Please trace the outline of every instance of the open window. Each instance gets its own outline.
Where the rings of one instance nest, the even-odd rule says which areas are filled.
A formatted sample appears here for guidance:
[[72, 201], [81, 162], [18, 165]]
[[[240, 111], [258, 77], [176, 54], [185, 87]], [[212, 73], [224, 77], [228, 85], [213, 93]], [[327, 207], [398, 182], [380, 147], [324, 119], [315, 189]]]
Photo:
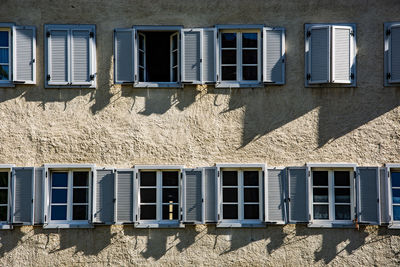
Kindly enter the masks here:
[[387, 187], [387, 203], [389, 223], [388, 227], [391, 228], [400, 229], [400, 164], [385, 164], [387, 173], [386, 179], [387, 179], [386, 185]]
[[12, 169], [13, 165], [0, 165], [0, 229], [11, 229], [11, 214], [12, 194], [11, 179]]

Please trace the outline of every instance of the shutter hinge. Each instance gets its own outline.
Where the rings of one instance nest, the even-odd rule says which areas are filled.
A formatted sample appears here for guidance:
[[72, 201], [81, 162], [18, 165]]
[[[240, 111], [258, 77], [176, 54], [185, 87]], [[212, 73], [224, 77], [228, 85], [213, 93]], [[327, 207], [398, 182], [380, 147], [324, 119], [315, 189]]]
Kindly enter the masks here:
[[216, 75], [216, 80], [219, 81], [219, 75]]
[[218, 222], [220, 219], [220, 214], [218, 214], [218, 217], [217, 215], [218, 218]]
[[217, 177], [220, 177], [220, 171], [217, 172]]
[[311, 220], [311, 214], [308, 215], [309, 220]]
[[47, 179], [48, 175], [48, 172], [46, 171], [45, 176]]
[[283, 57], [282, 59], [282, 63], [285, 63], [285, 59]]
[[49, 81], [51, 78], [50, 74], [47, 75], [47, 80]]
[[350, 76], [350, 77], [353, 81], [354, 77], [354, 73], [351, 73]]
[[202, 63], [202, 59], [200, 57], [200, 63]]
[[134, 81], [137, 81], [137, 74], [135, 74], [134, 77]]
[[116, 198], [114, 198], [113, 201], [113, 203], [116, 203]]
[[309, 80], [311, 79], [311, 74], [308, 73], [306, 77], [308, 81]]
[[204, 198], [202, 198], [202, 203], [204, 203]]
[[47, 219], [47, 215], [44, 216], [44, 220], [46, 223]]
[[94, 74], [91, 74], [90, 76], [90, 80], [94, 80]]
[[138, 215], [136, 213], [136, 217], [135, 215], [136, 218], [136, 221], [138, 221]]
[[94, 38], [94, 32], [90, 32], [89, 35], [90, 38]]
[[307, 31], [307, 37], [310, 37], [311, 35], [311, 31]]
[[350, 34], [352, 36], [354, 36], [354, 31], [351, 31]]
[[286, 199], [288, 200], [286, 201], [290, 202], [291, 201], [290, 197]]
[[181, 171], [180, 176], [181, 180], [183, 177], [183, 173]]
[[391, 79], [391, 73], [387, 73], [386, 75], [386, 79], [389, 80]]
[[386, 32], [386, 36], [389, 36], [391, 34], [391, 30], [389, 29], [387, 29]]
[[379, 203], [380, 202], [378, 197], [377, 199], [377, 203]]
[[51, 34], [49, 30], [48, 32], [47, 30], [46, 35], [47, 38], [51, 36]]

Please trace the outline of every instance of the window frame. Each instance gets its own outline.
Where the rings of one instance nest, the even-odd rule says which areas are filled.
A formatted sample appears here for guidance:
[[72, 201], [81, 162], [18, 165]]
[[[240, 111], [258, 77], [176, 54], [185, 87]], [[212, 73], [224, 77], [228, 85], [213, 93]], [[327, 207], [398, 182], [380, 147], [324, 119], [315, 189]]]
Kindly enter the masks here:
[[8, 200], [7, 207], [7, 221], [0, 221], [0, 230], [4, 230], [13, 229], [12, 222], [12, 207], [14, 200], [14, 196], [13, 191], [14, 193], [14, 187], [12, 183], [12, 178], [14, 174], [13, 171], [13, 167], [14, 169], [15, 165], [7, 164], [0, 164], [0, 172], [7, 172], [8, 174], [8, 184], [7, 191], [8, 189], [7, 200]]
[[15, 87], [15, 85], [13, 82], [13, 68], [14, 70], [13, 59], [14, 52], [13, 45], [13, 28], [17, 25], [14, 23], [0, 23], [0, 30], [3, 31], [7, 29], [7, 30], [9, 34], [8, 36], [9, 40], [9, 64], [8, 62], [9, 70], [9, 79], [4, 81], [0, 80], [0, 87]]
[[[388, 228], [393, 229], [400, 229], [400, 220], [394, 220], [393, 217], [393, 208], [392, 189], [393, 189], [392, 184], [392, 173], [393, 171], [398, 172], [400, 173], [400, 164], [390, 163], [389, 164], [385, 164], [386, 170], [386, 178], [388, 179], [386, 184], [387, 188], [387, 199], [388, 207], [387, 205], [388, 210], [389, 220]], [[396, 205], [400, 205], [400, 204], [396, 204]]]
[[393, 27], [400, 27], [400, 22], [387, 22], [385, 23], [384, 24], [384, 74], [383, 72], [384, 78], [383, 76], [384, 82], [384, 86], [399, 86], [400, 80], [396, 80], [392, 81], [391, 80], [388, 75], [392, 73], [391, 68], [391, 55], [393, 47], [392, 45], [391, 38], [391, 34], [388, 34], [388, 31], [391, 31]]

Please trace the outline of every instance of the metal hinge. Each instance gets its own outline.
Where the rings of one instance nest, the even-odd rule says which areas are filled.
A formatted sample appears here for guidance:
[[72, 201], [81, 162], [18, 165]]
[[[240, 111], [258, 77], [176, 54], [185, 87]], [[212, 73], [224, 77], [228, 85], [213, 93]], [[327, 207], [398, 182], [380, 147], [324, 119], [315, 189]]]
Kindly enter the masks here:
[[44, 216], [44, 220], [46, 223], [47, 219], [47, 215]]
[[386, 75], [386, 79], [389, 80], [391, 79], [391, 73], [387, 73]]
[[218, 82], [219, 78], [219, 75], [216, 75], [216, 79]]
[[50, 37], [51, 35], [50, 31], [47, 31], [46, 33], [46, 37]]
[[350, 76], [350, 77], [353, 81], [354, 77], [354, 73], [351, 73]]
[[94, 80], [94, 74], [91, 74], [90, 76], [90, 80]]
[[310, 37], [311, 35], [311, 31], [307, 31], [307, 37]]
[[48, 172], [46, 172], [45, 175], [46, 179], [48, 176]]
[[47, 80], [49, 81], [51, 78], [50, 74], [47, 75]]
[[309, 220], [311, 220], [311, 214], [308, 215]]
[[389, 29], [387, 29], [386, 32], [386, 36], [389, 36], [391, 34], [391, 30]]
[[217, 172], [217, 177], [220, 177], [220, 171]]
[[136, 213], [136, 221], [138, 221], [138, 215]]
[[183, 177], [183, 173], [181, 171], [180, 176], [182, 180]]
[[354, 36], [354, 31], [351, 31], [350, 34], [352, 36]]
[[137, 81], [137, 74], [135, 74], [134, 77], [134, 81]]
[[311, 79], [311, 74], [308, 73], [306, 77], [308, 81], [309, 80]]
[[282, 63], [286, 62], [285, 61], [284, 57], [283, 59], [282, 57]]
[[90, 32], [89, 35], [90, 38], [94, 38], [94, 32]]

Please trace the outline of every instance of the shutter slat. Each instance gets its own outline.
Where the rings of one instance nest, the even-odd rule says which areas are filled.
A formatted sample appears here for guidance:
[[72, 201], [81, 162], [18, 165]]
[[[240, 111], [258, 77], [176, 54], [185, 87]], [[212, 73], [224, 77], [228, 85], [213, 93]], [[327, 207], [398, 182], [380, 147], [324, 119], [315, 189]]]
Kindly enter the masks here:
[[379, 195], [378, 186], [378, 168], [357, 167], [358, 175], [357, 180], [358, 206], [358, 219], [360, 223], [379, 224], [379, 218], [378, 201]]
[[116, 29], [114, 33], [114, 74], [116, 84], [127, 83], [133, 83], [134, 79], [134, 41], [133, 43], [134, 29]]
[[44, 202], [43, 197], [44, 199], [43, 190], [43, 182], [44, 168], [35, 168], [35, 189], [34, 196], [35, 194], [34, 201], [34, 223], [37, 224], [42, 224], [43, 222], [43, 204]]
[[285, 195], [284, 188], [285, 174], [285, 170], [273, 169], [269, 169], [267, 179], [267, 209], [267, 215], [266, 221], [270, 222], [283, 223], [285, 222], [284, 193]]
[[265, 28], [264, 31], [264, 82], [279, 84], [284, 84], [284, 59], [283, 61], [284, 53], [284, 29], [273, 29]]
[[49, 59], [50, 63], [48, 65], [50, 77], [49, 84], [68, 84], [68, 30], [51, 30], [49, 39]]
[[216, 80], [216, 73], [215, 75], [216, 68], [215, 55], [216, 30], [213, 28], [206, 28], [204, 29], [203, 29], [202, 52], [202, 80], [203, 82], [214, 83]]
[[200, 68], [200, 56], [201, 42], [200, 44], [201, 38], [201, 30], [192, 29], [190, 30], [183, 30], [183, 41], [184, 45], [183, 58], [184, 61], [183, 66], [183, 82], [201, 83]]
[[184, 170], [184, 186], [185, 186], [184, 190], [185, 194], [184, 203], [184, 222], [189, 223], [196, 223], [201, 224], [203, 221], [203, 208], [202, 183], [202, 170], [190, 169], [186, 169], [188, 170]]
[[14, 26], [14, 31], [13, 48], [15, 49], [14, 54], [15, 55], [13, 68], [14, 78], [14, 82], [22, 82], [26, 84], [36, 84], [36, 59], [35, 61], [36, 53], [36, 31], [35, 27], [27, 26]]
[[309, 43], [309, 72], [311, 76], [309, 83], [328, 83], [330, 80], [330, 26], [319, 26], [317, 27], [311, 27], [309, 30], [311, 34], [308, 39]]
[[71, 57], [72, 63], [72, 85], [83, 85], [90, 84], [91, 79], [90, 78], [90, 30], [72, 30], [72, 59]]
[[14, 180], [13, 184], [14, 188], [13, 219], [13, 223], [17, 223], [32, 224], [32, 218], [33, 182], [34, 168], [14, 168]]
[[400, 29], [400, 25], [396, 25], [389, 28], [390, 30], [390, 45], [389, 43], [390, 50], [389, 57], [390, 55], [389, 64], [389, 71], [391, 78], [390, 76], [389, 82], [392, 83], [396, 83], [400, 82]]
[[289, 202], [288, 208], [289, 214], [289, 223], [303, 223], [308, 222], [308, 211], [307, 178], [307, 168], [288, 168], [288, 184], [289, 194], [288, 192]]
[[117, 170], [117, 221], [122, 223], [131, 222], [133, 221], [133, 171]]
[[352, 40], [351, 35], [352, 27], [332, 26], [333, 36], [332, 45], [333, 57], [332, 76], [333, 78], [332, 83], [351, 83], [351, 77], [350, 79], [351, 71], [351, 42]]
[[96, 206], [95, 204], [96, 209], [94, 213], [94, 222], [101, 223], [110, 224], [114, 222], [114, 187], [115, 183], [114, 178], [114, 170], [106, 170], [102, 169], [97, 171], [96, 178], [96, 197], [95, 195]]
[[214, 223], [218, 221], [217, 216], [217, 169], [215, 168], [205, 168], [205, 202], [205, 222], [207, 222]]

